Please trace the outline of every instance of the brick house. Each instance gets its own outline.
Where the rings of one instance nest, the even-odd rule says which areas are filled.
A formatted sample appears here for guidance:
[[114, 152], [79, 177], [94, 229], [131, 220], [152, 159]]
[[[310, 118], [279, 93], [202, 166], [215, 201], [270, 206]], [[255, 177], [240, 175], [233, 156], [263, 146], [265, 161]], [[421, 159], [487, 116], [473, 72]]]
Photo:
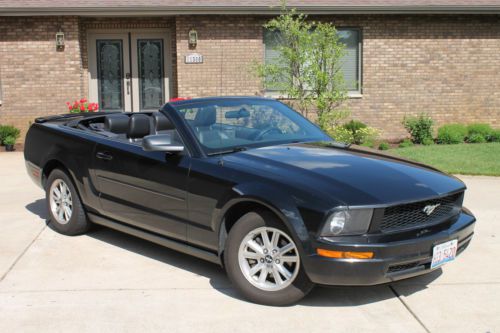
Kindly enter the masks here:
[[[264, 90], [250, 68], [257, 61], [269, 61], [273, 55], [272, 43], [261, 25], [279, 12], [279, 1], [203, 0], [145, 0], [139, 1], [119, 0], [22, 0], [14, 1], [0, 0], [0, 123], [18, 125], [24, 132], [35, 117], [66, 112], [65, 102], [84, 96], [100, 104], [102, 109], [134, 111], [157, 109], [160, 104], [174, 96], [245, 95], [266, 94], [274, 96], [280, 92]], [[400, 138], [406, 134], [400, 123], [405, 114], [428, 113], [440, 124], [450, 122], [485, 122], [500, 127], [500, 0], [455, 1], [449, 0], [288, 0], [289, 5], [320, 19], [333, 22], [344, 38], [348, 49], [344, 72], [350, 88], [349, 107], [354, 117], [382, 130], [386, 138]], [[56, 36], [63, 42], [64, 46], [56, 46]]]

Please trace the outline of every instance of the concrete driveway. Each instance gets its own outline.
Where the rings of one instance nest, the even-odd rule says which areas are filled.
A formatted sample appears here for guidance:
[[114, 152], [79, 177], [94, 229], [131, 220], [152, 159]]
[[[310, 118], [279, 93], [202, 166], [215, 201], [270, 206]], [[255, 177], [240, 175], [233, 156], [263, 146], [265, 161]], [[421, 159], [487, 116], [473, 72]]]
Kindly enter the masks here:
[[334, 331], [445, 332], [500, 332], [500, 259], [495, 257], [500, 254], [500, 178], [476, 177], [461, 177], [469, 188], [464, 202], [478, 217], [475, 237], [469, 249], [454, 262], [426, 276], [384, 286], [352, 288], [317, 288], [298, 305], [282, 308], [261, 306], [242, 301], [232, 288], [222, 269], [217, 266], [111, 230], [97, 228], [85, 236], [67, 237], [58, 234], [45, 225], [47, 216], [43, 192], [32, 183], [26, 174], [22, 153], [0, 153], [0, 332], [86, 331], [97, 332], [129, 332], [148, 331], [183, 332], [330, 332]]

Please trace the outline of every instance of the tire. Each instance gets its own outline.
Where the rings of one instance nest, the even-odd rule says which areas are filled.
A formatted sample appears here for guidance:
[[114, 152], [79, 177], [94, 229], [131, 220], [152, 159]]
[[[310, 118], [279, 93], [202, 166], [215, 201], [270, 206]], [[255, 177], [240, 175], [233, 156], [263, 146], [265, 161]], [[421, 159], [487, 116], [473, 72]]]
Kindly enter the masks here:
[[[47, 209], [49, 213], [49, 221], [51, 226], [57, 231], [62, 234], [72, 236], [84, 233], [89, 230], [90, 224], [86, 217], [84, 209], [82, 205], [77, 191], [71, 179], [66, 172], [60, 169], [54, 169], [50, 174], [47, 181], [46, 194]], [[63, 208], [66, 206], [69, 210]], [[61, 193], [58, 197], [57, 193]]]
[[[298, 248], [286, 227], [272, 213], [265, 211], [257, 211], [247, 213], [239, 219], [231, 229], [228, 236], [224, 252], [224, 264], [229, 278], [235, 287], [244, 297], [253, 302], [266, 305], [279, 306], [291, 305], [300, 300], [310, 292], [314, 285], [308, 278], [301, 263]], [[269, 247], [264, 245], [263, 235], [267, 235]], [[290, 248], [292, 243], [294, 248], [280, 253], [286, 247]], [[273, 242], [275, 234], [278, 240]]]

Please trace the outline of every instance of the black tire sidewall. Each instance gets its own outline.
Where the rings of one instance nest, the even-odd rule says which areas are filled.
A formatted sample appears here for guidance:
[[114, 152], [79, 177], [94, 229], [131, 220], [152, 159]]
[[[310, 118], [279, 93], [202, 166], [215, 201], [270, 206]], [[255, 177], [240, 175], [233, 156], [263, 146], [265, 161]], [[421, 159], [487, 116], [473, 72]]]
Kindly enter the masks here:
[[[69, 175], [61, 169], [55, 169], [50, 174], [47, 180], [46, 189], [46, 202], [49, 215], [49, 221], [52, 228], [61, 233], [67, 235], [77, 235], [86, 232], [89, 227], [85, 212], [82, 206], [80, 198], [76, 189]], [[72, 215], [68, 223], [64, 224], [60, 224], [54, 217], [50, 205], [50, 189], [53, 183], [58, 179], [62, 180], [68, 187], [71, 193], [73, 206]]]
[[290, 305], [298, 301], [308, 294], [314, 285], [308, 278], [301, 263], [298, 274], [295, 279], [290, 285], [283, 289], [278, 291], [266, 291], [259, 289], [251, 284], [244, 276], [239, 266], [238, 253], [241, 242], [246, 235], [253, 230], [262, 227], [272, 227], [280, 230], [284, 232], [293, 240], [287, 227], [271, 213], [264, 211], [257, 211], [248, 213], [241, 217], [231, 229], [229, 233], [224, 252], [224, 262], [227, 273], [231, 281], [244, 297], [255, 303], [277, 306], [283, 306]]

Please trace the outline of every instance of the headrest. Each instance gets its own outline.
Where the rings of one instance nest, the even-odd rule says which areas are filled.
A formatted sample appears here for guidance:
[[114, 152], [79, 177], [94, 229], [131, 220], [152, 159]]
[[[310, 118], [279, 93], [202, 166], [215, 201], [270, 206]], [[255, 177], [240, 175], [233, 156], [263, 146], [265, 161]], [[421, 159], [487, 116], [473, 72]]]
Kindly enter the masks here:
[[208, 106], [210, 107], [200, 108], [196, 114], [193, 124], [193, 125], [197, 127], [204, 127], [213, 125], [216, 121], [216, 110], [214, 106]]
[[158, 112], [156, 112], [152, 114], [153, 120], [153, 125], [156, 132], [161, 131], [170, 130], [174, 129], [174, 126], [168, 118], [162, 114]]
[[133, 114], [130, 118], [128, 124], [127, 137], [132, 139], [141, 138], [145, 136], [150, 134], [150, 118], [143, 114]]
[[129, 117], [123, 114], [113, 114], [105, 117], [104, 124], [104, 128], [108, 131], [113, 133], [120, 134], [126, 133], [128, 129]]

